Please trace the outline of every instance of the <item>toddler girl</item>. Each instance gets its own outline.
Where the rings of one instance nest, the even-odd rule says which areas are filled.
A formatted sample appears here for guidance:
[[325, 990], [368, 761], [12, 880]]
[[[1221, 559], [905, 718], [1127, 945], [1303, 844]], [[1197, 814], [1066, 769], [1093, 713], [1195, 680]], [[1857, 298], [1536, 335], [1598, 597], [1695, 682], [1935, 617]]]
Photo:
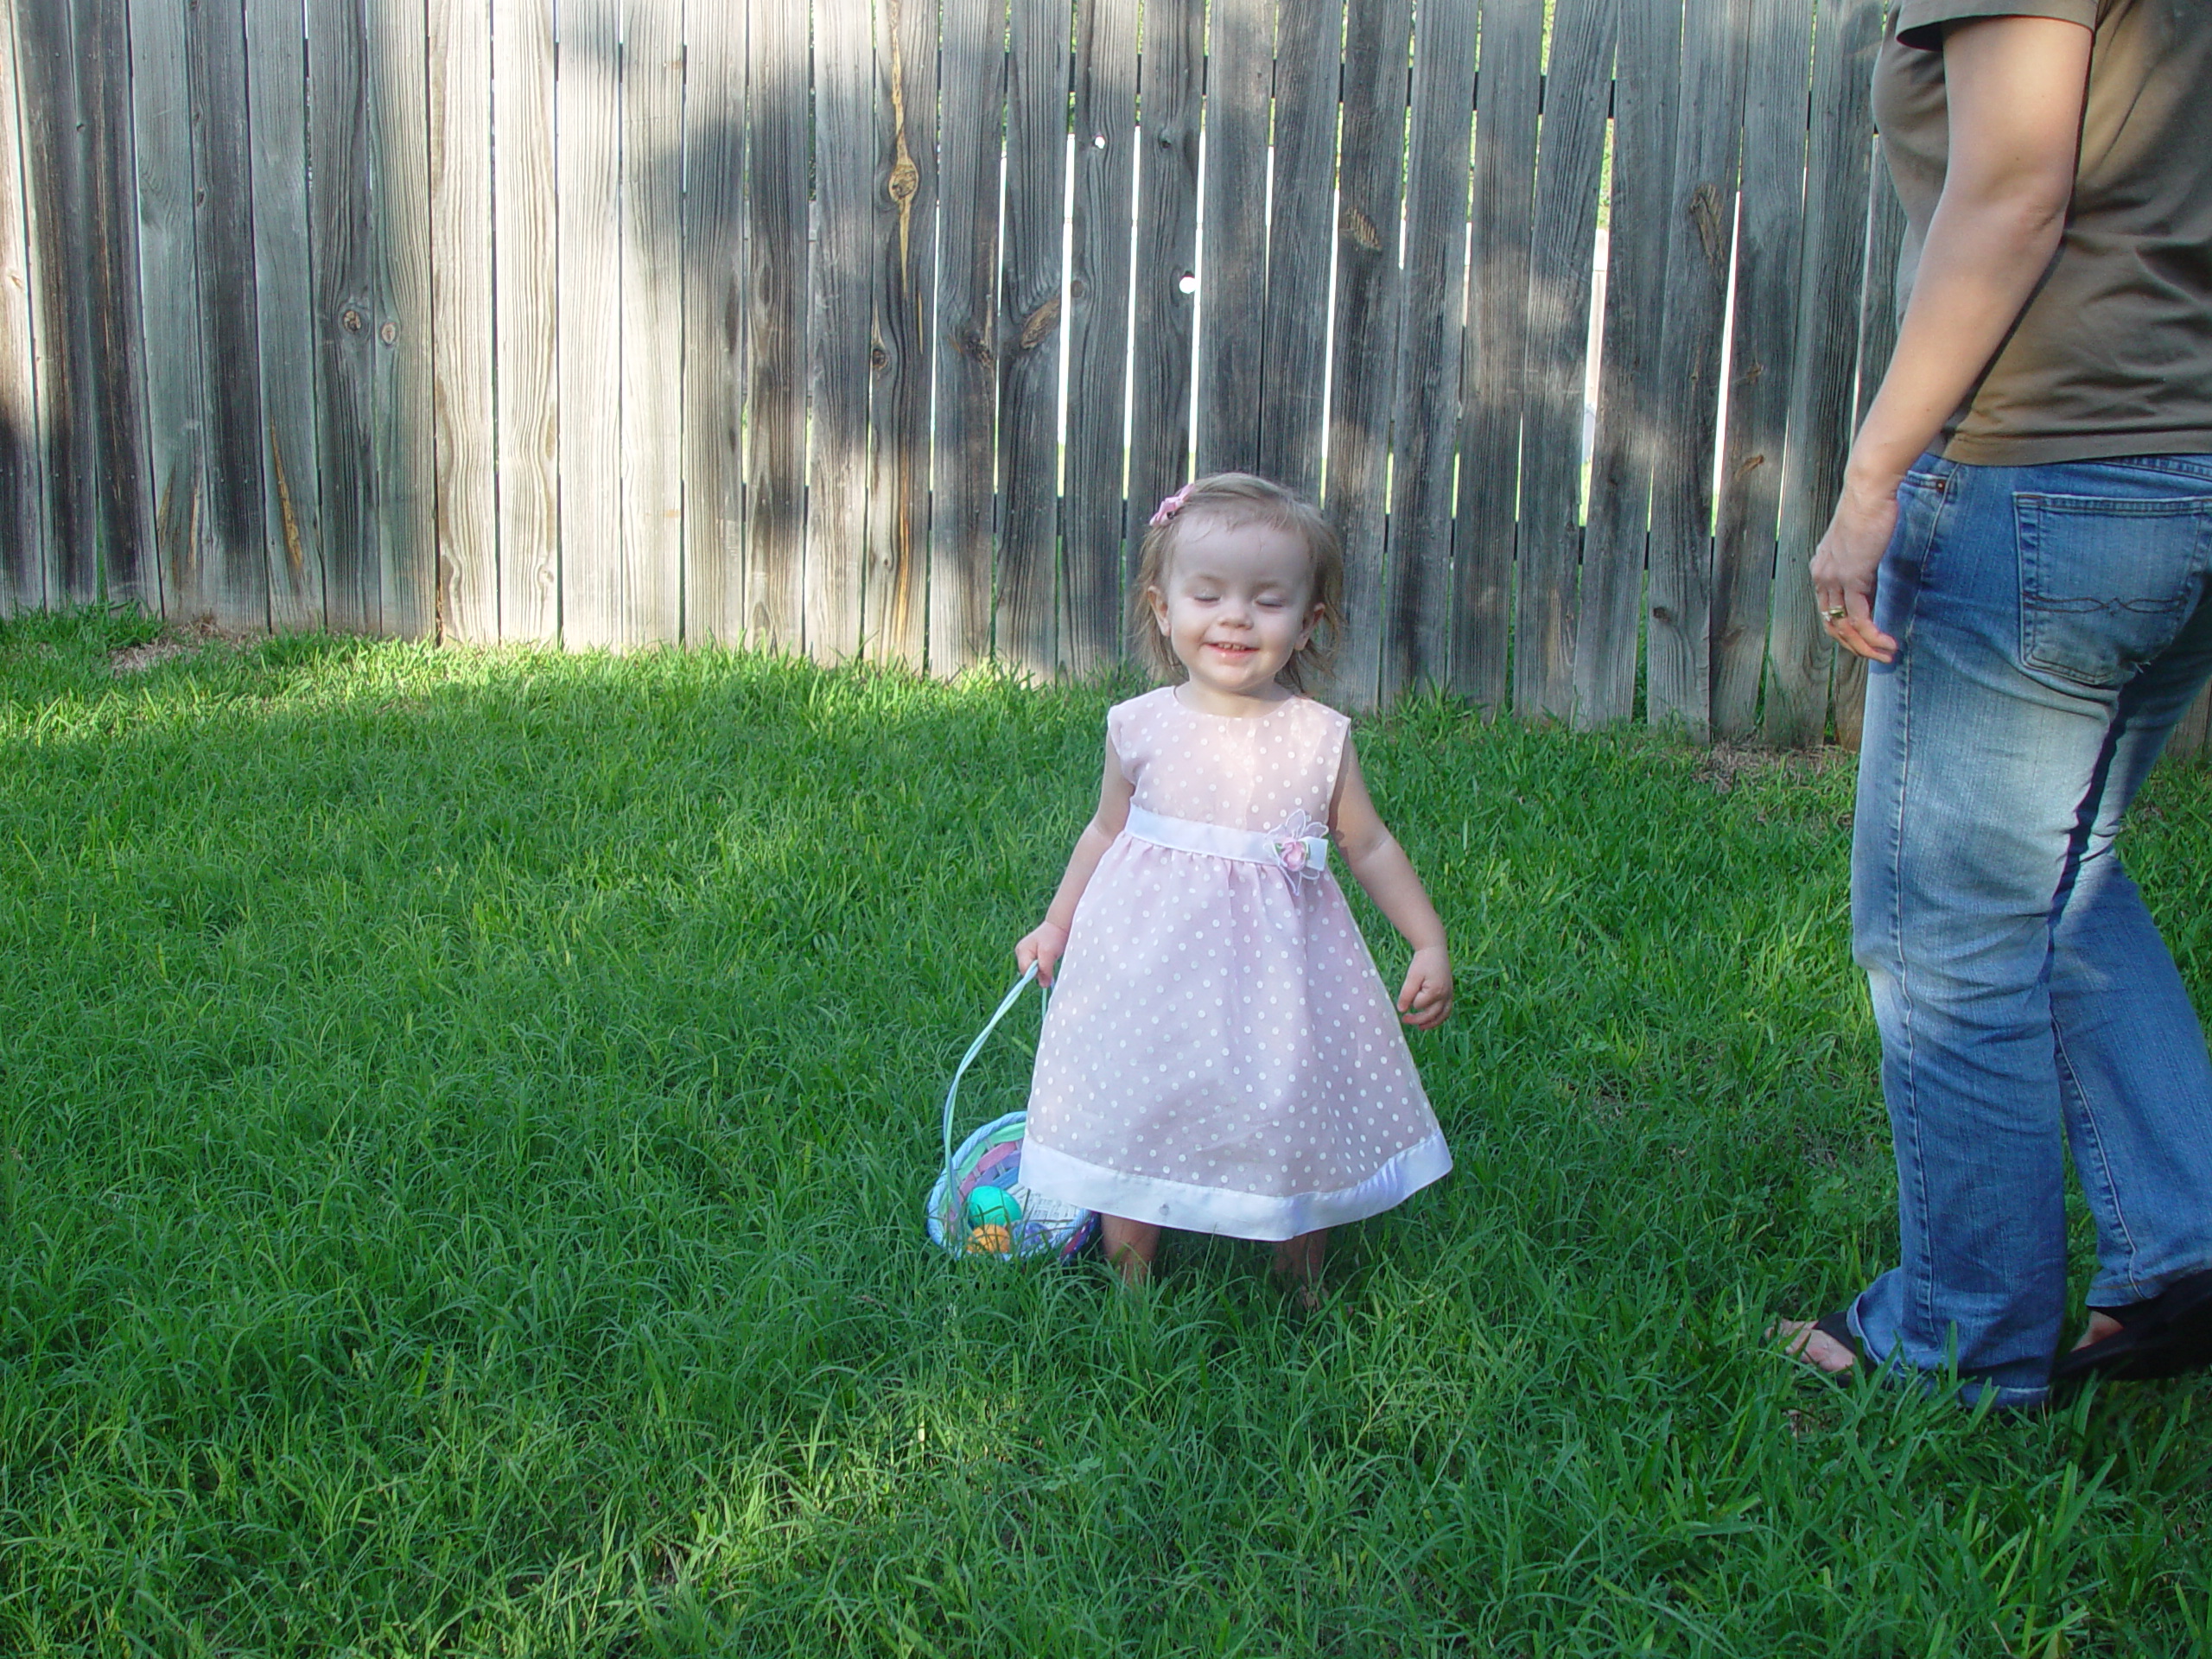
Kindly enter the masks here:
[[1451, 1160], [1370, 957], [1327, 863], [1331, 845], [1414, 950], [1395, 1008], [1414, 1027], [1433, 1028], [1451, 1013], [1454, 988], [1441, 925], [1408, 859], [1377, 817], [1359, 772], [1344, 716], [1301, 695], [1319, 649], [1338, 628], [1343, 557], [1337, 537], [1314, 509], [1266, 480], [1227, 473], [1198, 480], [1162, 502], [1142, 543], [1132, 624], [1157, 668], [1180, 679], [1110, 710], [1101, 798], [1043, 922], [1017, 944], [1017, 962], [1057, 984], [1037, 1056], [1022, 1160], [1023, 1182], [1039, 1193], [1102, 1211], [1105, 1250], [1130, 1283], [1147, 1280], [1162, 1226], [1277, 1242], [1276, 1268], [1312, 1306], [1329, 1227], [1378, 1213], [1448, 1172]]

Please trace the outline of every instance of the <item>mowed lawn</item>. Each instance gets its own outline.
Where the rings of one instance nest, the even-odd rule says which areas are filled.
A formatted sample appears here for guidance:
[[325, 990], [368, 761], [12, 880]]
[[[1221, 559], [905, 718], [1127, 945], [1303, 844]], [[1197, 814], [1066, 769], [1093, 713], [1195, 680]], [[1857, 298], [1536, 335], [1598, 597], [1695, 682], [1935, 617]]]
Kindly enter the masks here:
[[[1760, 1340], [1772, 1317], [1830, 1306], [1891, 1254], [1890, 1179], [1871, 1024], [1847, 945], [1849, 760], [1715, 756], [1649, 734], [1541, 732], [1427, 702], [1360, 726], [1367, 775], [1452, 931], [1460, 1012], [1414, 1048], [1459, 1162], [1450, 1179], [1340, 1239], [1324, 1311], [1300, 1317], [1268, 1288], [1258, 1246], [1178, 1240], [1154, 1294], [1121, 1295], [1094, 1261], [1052, 1268], [942, 1258], [920, 1235], [944, 1078], [999, 993], [1095, 794], [1106, 690], [955, 684], [712, 653], [603, 658], [312, 639], [200, 645], [137, 668], [144, 621], [86, 614], [0, 627], [0, 1653], [233, 1655], [2163, 1655], [2212, 1652], [2212, 1395], [2191, 1382], [2110, 1389], [2025, 1422], [1810, 1378]], [[2127, 846], [2195, 988], [2212, 1001], [2212, 780], [2175, 771], [2154, 779]], [[983, 1067], [976, 1117], [1018, 1104], [1030, 1012]], [[1403, 947], [1361, 909], [1394, 990]]]

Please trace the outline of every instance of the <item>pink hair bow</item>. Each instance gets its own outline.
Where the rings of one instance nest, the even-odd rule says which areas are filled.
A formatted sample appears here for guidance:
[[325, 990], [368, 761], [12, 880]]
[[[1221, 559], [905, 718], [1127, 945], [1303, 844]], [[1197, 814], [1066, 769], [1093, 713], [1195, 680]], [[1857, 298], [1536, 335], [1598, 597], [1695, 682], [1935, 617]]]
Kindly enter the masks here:
[[1164, 499], [1148, 521], [1150, 527], [1160, 527], [1170, 522], [1183, 507], [1192, 486], [1187, 483]]

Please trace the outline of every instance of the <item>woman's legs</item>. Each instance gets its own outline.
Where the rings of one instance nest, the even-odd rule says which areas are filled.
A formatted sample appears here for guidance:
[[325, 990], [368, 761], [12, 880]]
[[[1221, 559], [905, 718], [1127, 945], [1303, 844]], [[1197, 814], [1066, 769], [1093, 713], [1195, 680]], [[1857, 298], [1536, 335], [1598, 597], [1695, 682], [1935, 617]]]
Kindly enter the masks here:
[[2088, 1293], [2093, 1306], [2119, 1307], [2153, 1295], [2174, 1280], [2212, 1263], [2212, 1196], [2202, 1183], [2212, 1158], [2212, 1063], [2185, 987], [2134, 883], [2122, 868], [2113, 844], [2125, 810], [2212, 660], [2212, 607], [2203, 607], [2169, 651], [2121, 691], [2106, 766], [2080, 817], [2079, 855], [2054, 927], [2050, 988], [2057, 1082], [2076, 1173], [2097, 1224], [2099, 1268]]
[[1878, 594], [1878, 623], [1902, 640], [1897, 663], [1871, 676], [1853, 842], [1853, 948], [1871, 982], [1900, 1181], [1901, 1261], [1853, 1305], [1852, 1325], [1882, 1362], [1929, 1371], [1949, 1363], [2011, 1404], [2032, 1402], [2044, 1390], [2065, 1297], [2062, 1134], [2071, 1135], [2100, 1225], [2102, 1275], [2135, 1297], [2212, 1260], [2212, 1069], [2177, 974], [2113, 849], [2121, 817], [2170, 728], [2212, 667], [2212, 466], [2183, 462], [2075, 463], [2022, 470], [1930, 465], [1909, 484]]

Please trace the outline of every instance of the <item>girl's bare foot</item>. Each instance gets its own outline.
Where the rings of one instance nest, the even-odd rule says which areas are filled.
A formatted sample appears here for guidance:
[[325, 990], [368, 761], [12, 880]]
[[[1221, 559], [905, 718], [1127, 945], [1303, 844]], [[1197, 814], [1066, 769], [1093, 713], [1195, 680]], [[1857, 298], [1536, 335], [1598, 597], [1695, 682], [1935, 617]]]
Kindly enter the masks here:
[[1156, 1225], [1109, 1215], [1101, 1217], [1102, 1244], [1106, 1259], [1118, 1269], [1125, 1287], [1136, 1287], [1149, 1283], [1161, 1228]]
[[1321, 1306], [1320, 1287], [1327, 1230], [1319, 1230], [1277, 1243], [1274, 1255], [1273, 1274], [1302, 1312], [1313, 1312]]

